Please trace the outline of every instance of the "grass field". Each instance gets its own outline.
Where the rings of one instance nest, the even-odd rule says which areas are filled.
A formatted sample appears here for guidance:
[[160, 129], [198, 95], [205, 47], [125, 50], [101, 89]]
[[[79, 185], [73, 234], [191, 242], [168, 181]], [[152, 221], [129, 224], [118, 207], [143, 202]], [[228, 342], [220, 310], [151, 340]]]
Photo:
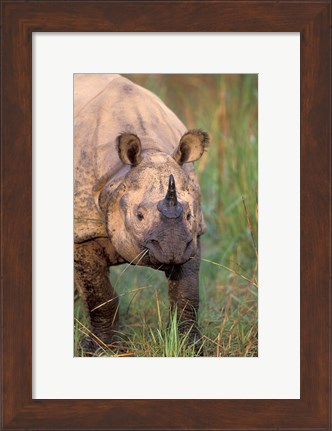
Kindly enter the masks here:
[[[258, 108], [258, 75], [125, 75], [130, 79], [154, 92], [175, 112], [188, 128], [201, 128], [209, 132], [211, 143], [209, 149], [195, 166], [201, 186], [203, 211], [207, 228], [206, 234], [202, 236], [202, 257], [200, 275], [200, 302], [199, 323], [203, 338], [205, 356], [258, 356], [258, 222], [257, 218], [258, 204], [258, 132], [257, 128]], [[193, 349], [186, 346], [185, 336], [179, 337], [174, 318], [167, 329], [168, 313], [167, 283], [164, 274], [147, 268], [130, 266], [110, 269], [110, 278], [120, 297], [120, 333], [125, 350], [113, 351], [102, 345], [96, 355], [125, 356], [194, 356]], [[87, 331], [87, 320], [82, 303], [78, 299], [75, 303], [75, 355], [79, 356], [79, 342]]]

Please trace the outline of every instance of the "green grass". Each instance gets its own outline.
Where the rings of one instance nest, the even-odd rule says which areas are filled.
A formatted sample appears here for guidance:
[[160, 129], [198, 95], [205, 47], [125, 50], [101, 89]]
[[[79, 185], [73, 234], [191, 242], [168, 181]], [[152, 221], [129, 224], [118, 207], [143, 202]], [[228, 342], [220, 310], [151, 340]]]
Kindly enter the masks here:
[[[200, 274], [200, 302], [199, 323], [203, 338], [205, 356], [258, 356], [258, 258], [257, 241], [258, 229], [257, 222], [258, 190], [257, 91], [258, 75], [127, 75], [128, 78], [154, 92], [175, 112], [188, 128], [202, 128], [209, 133], [211, 140], [210, 148], [196, 164], [196, 168], [202, 192], [202, 204], [207, 230], [202, 237], [202, 258]], [[163, 356], [194, 356], [193, 347], [187, 347], [184, 339], [186, 335], [179, 336], [173, 319], [168, 327], [169, 314], [166, 279], [163, 273], [146, 268], [130, 266], [123, 274], [117, 288], [118, 294], [124, 294], [120, 301], [120, 323], [119, 332], [126, 350], [108, 350], [105, 346], [96, 355]], [[79, 355], [79, 342], [86, 332], [87, 320], [81, 302], [75, 301], [75, 354]], [[123, 270], [123, 266], [110, 269], [110, 277], [114, 284]]]

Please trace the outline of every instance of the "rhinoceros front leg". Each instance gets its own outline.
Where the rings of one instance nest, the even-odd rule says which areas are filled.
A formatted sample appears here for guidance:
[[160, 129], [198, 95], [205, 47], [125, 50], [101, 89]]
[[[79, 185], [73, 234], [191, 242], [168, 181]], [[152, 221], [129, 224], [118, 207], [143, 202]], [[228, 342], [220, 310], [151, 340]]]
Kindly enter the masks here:
[[200, 250], [198, 245], [196, 256], [183, 265], [178, 265], [165, 272], [168, 281], [170, 306], [172, 313], [176, 308], [178, 323], [178, 328], [180, 333], [184, 333], [189, 332], [189, 344], [195, 343], [195, 349], [196, 353], [203, 354], [202, 348], [201, 335], [197, 323], [199, 304], [199, 278], [200, 256]]
[[76, 287], [86, 304], [90, 322], [90, 330], [94, 334], [85, 339], [82, 345], [83, 350], [89, 352], [95, 351], [101, 343], [98, 340], [105, 344], [111, 344], [114, 339], [115, 331], [117, 327], [118, 317], [118, 307], [119, 303], [116, 292], [111, 285], [108, 274], [108, 269], [110, 265], [109, 257], [104, 247], [95, 240], [80, 244], [75, 244], [74, 257], [74, 278]]

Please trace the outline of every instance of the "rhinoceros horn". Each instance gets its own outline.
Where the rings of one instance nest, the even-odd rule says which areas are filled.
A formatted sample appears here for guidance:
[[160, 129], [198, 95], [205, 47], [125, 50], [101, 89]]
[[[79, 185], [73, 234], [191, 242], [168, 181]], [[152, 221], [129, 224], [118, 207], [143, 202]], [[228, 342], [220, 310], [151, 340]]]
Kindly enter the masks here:
[[157, 208], [166, 218], [173, 219], [178, 218], [181, 216], [183, 209], [180, 203], [178, 202], [176, 192], [175, 181], [173, 175], [170, 175], [169, 180], [168, 190], [166, 195], [164, 199], [158, 202]]

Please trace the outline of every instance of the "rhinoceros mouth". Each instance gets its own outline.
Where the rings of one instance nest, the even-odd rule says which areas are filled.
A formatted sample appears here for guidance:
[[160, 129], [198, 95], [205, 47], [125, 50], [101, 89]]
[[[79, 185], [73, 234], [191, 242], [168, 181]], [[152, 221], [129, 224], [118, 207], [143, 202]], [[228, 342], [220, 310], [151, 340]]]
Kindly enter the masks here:
[[181, 244], [169, 244], [165, 245], [156, 240], [151, 240], [146, 244], [146, 248], [149, 250], [148, 254], [151, 261], [154, 265], [158, 264], [173, 265], [183, 264], [187, 262], [195, 253], [195, 249], [193, 240], [191, 239], [187, 243]]

